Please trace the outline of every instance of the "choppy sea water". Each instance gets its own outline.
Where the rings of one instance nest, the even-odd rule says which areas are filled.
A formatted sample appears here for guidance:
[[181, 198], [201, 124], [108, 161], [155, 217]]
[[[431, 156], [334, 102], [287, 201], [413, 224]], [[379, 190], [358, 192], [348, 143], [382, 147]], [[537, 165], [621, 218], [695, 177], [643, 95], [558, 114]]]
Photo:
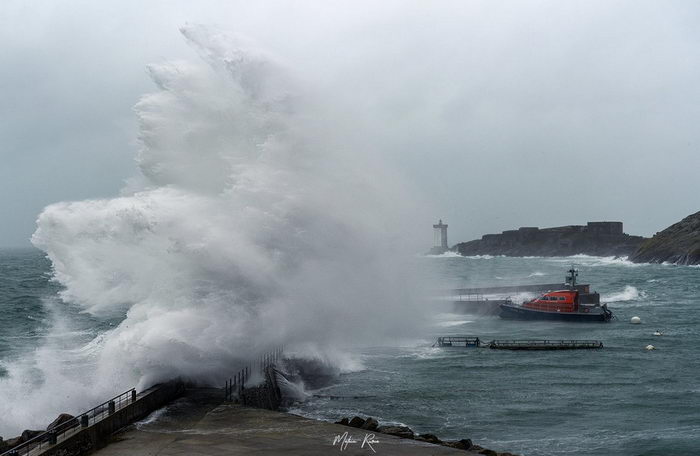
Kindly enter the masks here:
[[[435, 270], [447, 288], [518, 283], [560, 282], [572, 262], [580, 270], [580, 282], [591, 283], [619, 318], [608, 324], [582, 324], [551, 322], [518, 322], [453, 313], [449, 302], [429, 301], [426, 305], [435, 306], [433, 329], [409, 342], [366, 349], [360, 354], [362, 368], [342, 375], [337, 384], [312, 393], [341, 399], [317, 397], [293, 407], [292, 412], [328, 420], [357, 414], [374, 416], [381, 421], [406, 424], [418, 432], [430, 432], [444, 439], [470, 438], [485, 447], [527, 455], [700, 455], [700, 365], [697, 354], [699, 347], [700, 268], [668, 265], [634, 265], [623, 260], [580, 256], [565, 258], [444, 257], [424, 258], [425, 265]], [[54, 346], [74, 347], [89, 341], [119, 321], [95, 318], [57, 299], [60, 287], [50, 280], [50, 263], [37, 250], [0, 250], [0, 378], [33, 350]], [[482, 349], [432, 349], [435, 336], [451, 334], [477, 335], [483, 339], [501, 338], [600, 339], [606, 344], [602, 351], [537, 352], [513, 352]], [[641, 317], [642, 325], [628, 324], [632, 315]], [[648, 343], [657, 346], [657, 351], [643, 350]], [[665, 334], [659, 338], [651, 334], [658, 329]]]
[[[486, 256], [470, 258], [452, 257], [426, 258], [451, 287], [521, 283], [562, 283], [565, 272], [572, 263], [580, 270], [579, 283], [591, 283], [618, 318], [610, 323], [521, 322], [449, 313], [436, 304], [434, 334], [424, 336], [424, 342], [402, 347], [378, 347], [362, 352], [363, 370], [344, 374], [339, 383], [315, 394], [346, 397], [339, 399], [316, 398], [292, 408], [295, 413], [330, 420], [356, 414], [373, 416], [382, 421], [406, 424], [418, 432], [432, 433], [446, 439], [470, 438], [485, 447], [527, 455], [700, 455], [700, 268], [668, 265], [636, 265], [617, 259], [580, 256], [565, 258], [511, 258]], [[604, 350], [517, 352], [484, 349], [432, 348], [433, 336], [453, 334], [475, 335], [487, 340], [498, 338], [596, 339], [605, 342]], [[640, 316], [642, 325], [629, 324], [631, 316]], [[644, 349], [649, 343], [658, 348], [652, 352]], [[665, 335], [660, 337], [652, 335], [657, 329]]]
[[[0, 329], [0, 361], [5, 361], [10, 357], [20, 355], [25, 348], [31, 348], [32, 344], [28, 341], [41, 337], [46, 330], [46, 321], [48, 314], [45, 300], [49, 296], [54, 295], [59, 290], [49, 279], [49, 262], [42, 253], [36, 250], [24, 249], [0, 250]], [[0, 362], [0, 376], [4, 373], [3, 364]]]
[[[81, 369], [92, 369], [92, 366], [85, 366], [85, 353], [91, 350], [90, 342], [120, 321], [113, 317], [99, 319], [83, 311], [77, 306], [62, 301], [59, 296], [62, 287], [52, 280], [51, 265], [44, 253], [36, 249], [0, 249], [0, 380], [8, 380], [11, 376], [13, 381], [0, 381], [0, 393], [3, 399], [0, 409], [7, 416], [11, 411], [18, 421], [11, 432], [0, 428], [0, 435], [6, 438], [16, 435], [19, 429], [42, 425], [64, 410], [54, 410], [40, 398], [31, 396], [31, 392], [48, 381], [45, 376], [47, 368], [54, 367], [78, 374]], [[71, 395], [84, 393], [70, 390], [77, 385], [51, 384], [54, 395], [63, 397], [69, 404]]]

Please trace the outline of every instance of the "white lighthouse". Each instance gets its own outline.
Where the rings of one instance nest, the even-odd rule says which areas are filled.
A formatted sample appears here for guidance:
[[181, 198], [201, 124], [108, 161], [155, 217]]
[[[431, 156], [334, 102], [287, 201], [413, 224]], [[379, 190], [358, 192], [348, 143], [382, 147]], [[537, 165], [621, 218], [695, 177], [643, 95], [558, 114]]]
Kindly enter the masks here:
[[448, 225], [443, 223], [441, 219], [440, 219], [438, 224], [433, 224], [434, 232], [434, 244], [430, 252], [432, 254], [442, 254], [448, 250], [447, 229]]

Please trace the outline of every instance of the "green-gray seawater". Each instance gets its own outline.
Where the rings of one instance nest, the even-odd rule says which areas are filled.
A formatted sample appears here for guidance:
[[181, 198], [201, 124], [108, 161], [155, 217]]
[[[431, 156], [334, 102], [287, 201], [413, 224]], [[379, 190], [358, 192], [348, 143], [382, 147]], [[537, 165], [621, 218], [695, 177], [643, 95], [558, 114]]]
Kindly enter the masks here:
[[[635, 265], [620, 259], [588, 257], [551, 258], [459, 257], [443, 256], [420, 259], [443, 279], [446, 287], [560, 282], [571, 263], [580, 270], [580, 282], [591, 283], [618, 318], [609, 324], [505, 321], [494, 316], [480, 317], [453, 313], [448, 302], [430, 301], [425, 304], [436, 307], [432, 333], [416, 334], [415, 340], [396, 346], [367, 348], [359, 355], [362, 367], [341, 375], [337, 384], [311, 393], [343, 399], [317, 397], [291, 408], [294, 413], [330, 420], [353, 415], [370, 415], [384, 422], [404, 423], [418, 432], [435, 434], [444, 439], [469, 438], [485, 447], [527, 455], [700, 455], [700, 364], [697, 351], [700, 347], [700, 268], [669, 265]], [[50, 264], [38, 250], [3, 250], [0, 259], [0, 376], [27, 354], [55, 338], [86, 343], [118, 321], [93, 317], [57, 299], [60, 287], [50, 280]], [[483, 349], [433, 349], [434, 336], [450, 334], [475, 335], [487, 340], [495, 338], [601, 339], [605, 349], [556, 352], [514, 352]], [[70, 334], [54, 334], [56, 317], [70, 320]], [[642, 325], [629, 324], [631, 316], [640, 316]], [[21, 406], [22, 397], [3, 407]], [[657, 350], [643, 349], [651, 343]], [[664, 336], [652, 335], [658, 329]]]

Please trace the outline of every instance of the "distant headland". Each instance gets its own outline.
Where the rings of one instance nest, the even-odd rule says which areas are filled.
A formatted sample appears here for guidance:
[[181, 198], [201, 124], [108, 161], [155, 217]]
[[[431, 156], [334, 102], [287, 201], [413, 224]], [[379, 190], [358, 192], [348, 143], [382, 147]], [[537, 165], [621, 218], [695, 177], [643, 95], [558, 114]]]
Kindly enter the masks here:
[[451, 249], [464, 256], [481, 255], [534, 256], [569, 256], [579, 254], [583, 254], [599, 256], [630, 256], [637, 250], [647, 238], [627, 234], [623, 232], [623, 223], [618, 221], [603, 221], [599, 222], [589, 222], [585, 225], [572, 225], [548, 228], [528, 227], [521, 227], [515, 230], [508, 230], [498, 234], [484, 234], [481, 239], [456, 244]]
[[688, 216], [679, 222], [657, 233], [651, 238], [645, 240], [636, 252], [629, 259], [634, 262], [641, 262], [660, 263], [664, 262], [689, 265], [700, 264], [700, 212]]
[[486, 234], [480, 239], [459, 243], [450, 248], [447, 244], [447, 225], [441, 221], [433, 226], [435, 233], [435, 244], [429, 253], [438, 254], [453, 250], [463, 256], [483, 255], [528, 256], [569, 256], [579, 254], [598, 256], [625, 256], [636, 263], [668, 263], [690, 265], [700, 264], [700, 212], [696, 212], [649, 238], [626, 234], [623, 230], [623, 223], [618, 221], [609, 221], [589, 222], [585, 225], [571, 225], [547, 228], [523, 227], [513, 230], [506, 230], [499, 234]]

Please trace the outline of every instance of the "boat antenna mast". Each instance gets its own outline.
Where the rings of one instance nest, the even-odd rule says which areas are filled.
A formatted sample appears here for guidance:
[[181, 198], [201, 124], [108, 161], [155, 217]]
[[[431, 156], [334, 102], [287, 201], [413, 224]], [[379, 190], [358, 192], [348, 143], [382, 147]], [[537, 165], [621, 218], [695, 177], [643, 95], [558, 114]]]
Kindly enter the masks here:
[[567, 270], [568, 274], [566, 277], [566, 283], [572, 288], [570, 289], [575, 289], [576, 287], [576, 279], [578, 275], [578, 270], [575, 269], [574, 265], [572, 265], [570, 270]]

